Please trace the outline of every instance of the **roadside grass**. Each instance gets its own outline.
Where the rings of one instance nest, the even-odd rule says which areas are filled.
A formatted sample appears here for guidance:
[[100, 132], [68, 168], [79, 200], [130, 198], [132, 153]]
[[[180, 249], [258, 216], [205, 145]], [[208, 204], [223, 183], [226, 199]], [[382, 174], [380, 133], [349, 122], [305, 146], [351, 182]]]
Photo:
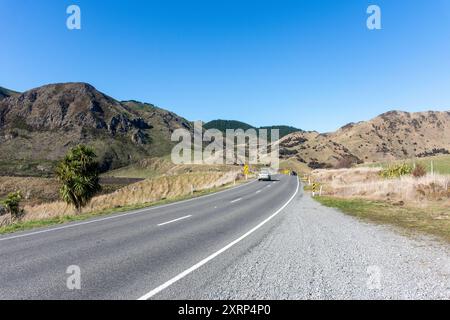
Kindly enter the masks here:
[[392, 225], [398, 227], [406, 233], [416, 232], [420, 232], [436, 236], [450, 242], [450, 212], [449, 208], [438, 204], [424, 208], [420, 208], [394, 205], [383, 201], [375, 201], [359, 199], [346, 199], [326, 196], [313, 198], [324, 206], [338, 209], [347, 214], [361, 219], [381, 224]]
[[386, 168], [392, 165], [396, 164], [405, 163], [410, 165], [417, 164], [421, 164], [426, 168], [427, 172], [431, 172], [431, 163], [433, 163], [433, 169], [435, 173], [444, 174], [450, 174], [450, 155], [439, 155], [437, 156], [433, 156], [421, 158], [403, 160], [399, 160], [390, 162], [384, 162], [369, 164], [363, 164], [358, 166], [363, 167], [379, 167]]
[[[124, 206], [77, 215], [67, 215], [51, 218], [27, 221], [18, 221], [6, 226], [0, 227], [0, 235], [6, 234], [10, 234], [15, 232], [32, 230], [33, 229], [53, 226], [73, 222], [86, 220], [92, 218], [99, 217], [131, 211], [159, 206], [196, 198], [215, 193], [231, 188], [235, 184], [228, 184], [223, 186], [199, 191], [195, 191], [192, 195], [181, 196], [149, 203], [145, 203], [136, 205]], [[245, 182], [237, 182], [236, 186]]]

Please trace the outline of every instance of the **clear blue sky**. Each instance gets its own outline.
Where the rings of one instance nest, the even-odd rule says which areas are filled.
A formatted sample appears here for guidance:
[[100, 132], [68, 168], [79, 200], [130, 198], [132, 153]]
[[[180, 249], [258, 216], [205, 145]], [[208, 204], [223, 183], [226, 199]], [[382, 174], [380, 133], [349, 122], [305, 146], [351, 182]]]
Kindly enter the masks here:
[[[132, 99], [150, 102], [175, 112], [191, 120], [237, 119], [256, 125], [286, 124], [309, 130], [331, 131], [349, 122], [369, 119], [392, 108], [410, 111], [450, 109], [450, 0], [343, 1], [329, 0], [288, 1], [240, 0], [206, 0], [202, 1], [148, 0], [108, 1], [104, 0], [0, 0], [0, 86], [22, 91], [48, 83], [76, 81], [89, 82], [102, 91], [120, 100]], [[71, 4], [80, 5], [82, 13], [82, 31], [69, 31], [66, 27], [66, 7]], [[366, 9], [372, 3], [382, 8], [382, 31], [369, 31], [366, 27]]]

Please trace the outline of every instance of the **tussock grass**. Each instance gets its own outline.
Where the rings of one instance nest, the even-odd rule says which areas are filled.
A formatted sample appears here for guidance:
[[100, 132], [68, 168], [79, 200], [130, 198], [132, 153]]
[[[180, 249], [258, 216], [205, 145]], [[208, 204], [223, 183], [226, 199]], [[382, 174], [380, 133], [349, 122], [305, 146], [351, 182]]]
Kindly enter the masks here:
[[393, 179], [385, 179], [380, 176], [381, 168], [360, 168], [329, 170], [317, 170], [312, 172], [312, 178], [323, 185], [323, 192], [325, 196], [314, 198], [325, 206], [337, 208], [347, 214], [379, 223], [393, 225], [401, 228], [406, 231], [417, 231], [435, 235], [450, 241], [450, 176], [437, 174], [416, 178], [412, 176], [404, 176]]
[[185, 164], [179, 165], [173, 164], [170, 157], [159, 157], [157, 158], [152, 158], [144, 159], [132, 165], [105, 173], [103, 176], [108, 177], [144, 178], [153, 178], [164, 175], [167, 176], [178, 175], [186, 173], [211, 172], [227, 172], [239, 170], [237, 167], [228, 165], [189, 165]]
[[[94, 212], [99, 212], [111, 209], [133, 206], [157, 202], [163, 200], [171, 200], [190, 195], [206, 190], [220, 187], [231, 183], [236, 179], [238, 174], [234, 172], [226, 173], [197, 173], [185, 174], [174, 176], [164, 176], [145, 180], [141, 182], [127, 186], [112, 193], [95, 197], [90, 202], [85, 208], [83, 208], [81, 214], [88, 214]], [[25, 215], [22, 219], [23, 222], [67, 216], [75, 216], [77, 213], [74, 208], [61, 201], [57, 201], [50, 203], [46, 203], [34, 206], [25, 206]]]
[[330, 195], [342, 198], [357, 198], [371, 200], [387, 201], [393, 203], [403, 203], [409, 205], [419, 206], [423, 207], [431, 203], [442, 202], [443, 205], [450, 204], [450, 176], [444, 175], [429, 175], [418, 178], [411, 176], [404, 176], [393, 179], [382, 179], [379, 174], [381, 169], [377, 168], [354, 168], [352, 169], [330, 170], [317, 170], [312, 173], [313, 179], [323, 184], [326, 195]]

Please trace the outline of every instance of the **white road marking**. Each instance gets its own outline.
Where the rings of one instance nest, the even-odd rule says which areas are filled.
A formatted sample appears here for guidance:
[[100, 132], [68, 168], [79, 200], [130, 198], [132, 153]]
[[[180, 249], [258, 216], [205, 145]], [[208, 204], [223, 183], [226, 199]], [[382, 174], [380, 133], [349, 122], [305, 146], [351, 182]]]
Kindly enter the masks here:
[[256, 193], [257, 194], [261, 192], [263, 190], [257, 190]]
[[230, 202], [230, 203], [234, 203], [238, 202], [242, 200], [242, 198], [237, 198], [239, 199], [236, 199]]
[[216, 252], [184, 271], [151, 291], [139, 298], [138, 300], [147, 300], [151, 298], [162, 291], [201, 267], [235, 245], [246, 238], [253, 233], [259, 229], [285, 209], [290, 202], [294, 199], [297, 194], [299, 190], [299, 181], [297, 178], [297, 185], [296, 190], [292, 196], [282, 207], [269, 217], [263, 221], [255, 227], [240, 237]]
[[271, 186], [272, 185], [268, 185], [267, 188], [270, 188]]
[[188, 202], [194, 201], [213, 196], [243, 187], [251, 184], [256, 182], [258, 180], [254, 180], [253, 182], [247, 183], [221, 191], [198, 197], [181, 201], [159, 206], [151, 207], [135, 211], [122, 214], [118, 214], [113, 216], [110, 216], [103, 218], [65, 225], [60, 227], [56, 227], [49, 229], [42, 230], [14, 236], [4, 238], [0, 238], [0, 242], [3, 241], [32, 236], [45, 233], [57, 231], [89, 224], [125, 217], [139, 214], [154, 210], [181, 204]]
[[159, 224], [158, 225], [158, 226], [162, 226], [172, 223], [186, 219], [192, 217], [192, 215], [187, 215], [189, 216], [186, 216], [176, 219], [166, 222]]

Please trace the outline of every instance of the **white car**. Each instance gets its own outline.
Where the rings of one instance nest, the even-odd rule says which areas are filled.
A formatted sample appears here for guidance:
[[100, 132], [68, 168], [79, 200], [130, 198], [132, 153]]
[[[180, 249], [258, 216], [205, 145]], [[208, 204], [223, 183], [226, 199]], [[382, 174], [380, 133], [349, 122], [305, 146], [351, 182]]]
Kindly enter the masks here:
[[271, 181], [272, 179], [271, 173], [267, 170], [262, 170], [258, 175], [258, 180], [261, 181]]

